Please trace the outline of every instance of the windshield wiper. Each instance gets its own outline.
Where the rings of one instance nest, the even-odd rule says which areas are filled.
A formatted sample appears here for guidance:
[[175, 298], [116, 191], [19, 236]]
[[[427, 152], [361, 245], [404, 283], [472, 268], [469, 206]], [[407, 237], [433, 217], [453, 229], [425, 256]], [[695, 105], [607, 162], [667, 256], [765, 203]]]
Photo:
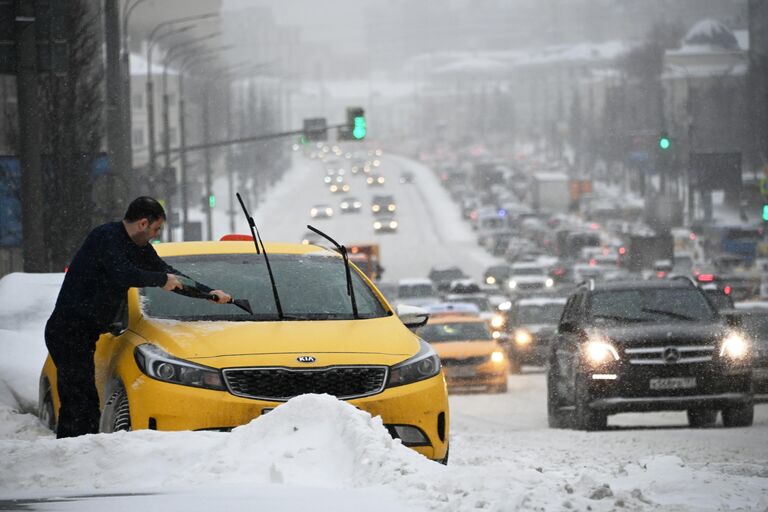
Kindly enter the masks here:
[[672, 318], [689, 321], [694, 321], [699, 319], [690, 316], [675, 312], [671, 311], [649, 308], [642, 308], [641, 311], [646, 313], [659, 314], [667, 316]]
[[323, 237], [333, 244], [342, 255], [345, 268], [347, 287], [347, 292], [351, 299], [351, 302], [354, 318], [359, 320], [359, 316], [351, 275], [351, 271], [347, 251], [345, 246], [339, 244], [330, 237], [321, 231], [310, 225], [307, 225], [307, 228]]
[[646, 322], [649, 320], [644, 318], [631, 317], [627, 317], [616, 315], [603, 315], [600, 314], [596, 315], [592, 315], [592, 319], [605, 319], [619, 321], [619, 322], [638, 323]]
[[[267, 254], [262, 240], [256, 227], [253, 219], [250, 215], [239, 193], [235, 193], [237, 197], [248, 222], [257, 253], [258, 254], [264, 253], [264, 258], [267, 268], [271, 284], [279, 319], [284, 320], [285, 319], [274, 278]], [[261, 243], [261, 250], [260, 252], [259, 245]]]

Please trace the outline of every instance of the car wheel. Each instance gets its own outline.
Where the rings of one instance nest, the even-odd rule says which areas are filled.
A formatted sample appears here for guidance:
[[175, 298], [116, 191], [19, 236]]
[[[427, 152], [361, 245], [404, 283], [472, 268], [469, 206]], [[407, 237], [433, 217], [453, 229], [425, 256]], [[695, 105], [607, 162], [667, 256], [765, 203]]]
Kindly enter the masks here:
[[450, 446], [449, 444], [446, 449], [446, 453], [444, 458], [437, 461], [441, 464], [446, 465], [448, 464]]
[[591, 400], [585, 377], [579, 376], [576, 382], [576, 399], [574, 415], [574, 428], [578, 430], [592, 431], [603, 430], [607, 428], [607, 414], [590, 409], [589, 404]]
[[727, 408], [722, 410], [722, 416], [724, 427], [747, 427], [753, 425], [754, 411], [754, 404], [750, 404], [744, 406]]
[[505, 383], [499, 385], [494, 388], [493, 389], [494, 392], [500, 394], [507, 393], [508, 389], [508, 385], [505, 381]]
[[43, 424], [45, 426], [55, 433], [57, 428], [54, 407], [50, 389], [48, 387], [40, 404], [38, 413], [40, 420]]
[[717, 417], [717, 410], [699, 409], [687, 409], [687, 415], [689, 426], [693, 428], [702, 428], [711, 427], [715, 425]]
[[127, 431], [131, 430], [130, 408], [127, 393], [121, 384], [112, 394], [105, 405], [102, 413], [100, 429], [103, 432]]
[[569, 413], [560, 409], [561, 400], [557, 390], [556, 384], [550, 373], [547, 374], [547, 396], [548, 418], [548, 424], [549, 428], [568, 428]]

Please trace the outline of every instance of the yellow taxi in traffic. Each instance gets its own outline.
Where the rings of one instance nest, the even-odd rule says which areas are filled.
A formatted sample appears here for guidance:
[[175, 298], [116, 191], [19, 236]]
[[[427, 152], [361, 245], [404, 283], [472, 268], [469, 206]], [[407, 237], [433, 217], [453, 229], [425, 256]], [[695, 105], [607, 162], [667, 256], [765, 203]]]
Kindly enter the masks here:
[[482, 388], [495, 392], [503, 393], [507, 391], [507, 374], [509, 370], [509, 362], [504, 349], [492, 335], [488, 327], [487, 321], [479, 316], [463, 314], [432, 315], [426, 325], [417, 330], [418, 335], [431, 344], [439, 355], [445, 372], [449, 391], [470, 390]]
[[[154, 246], [165, 262], [194, 279], [248, 301], [252, 312], [164, 291], [160, 288], [129, 289], [124, 316], [98, 341], [95, 358], [97, 386], [101, 404], [101, 430], [107, 432], [132, 429], [181, 430], [230, 430], [266, 413], [295, 396], [308, 393], [327, 393], [381, 418], [390, 434], [426, 457], [445, 463], [448, 452], [449, 413], [446, 385], [439, 358], [433, 348], [409, 330], [425, 323], [427, 316], [418, 312], [395, 312], [371, 282], [353, 264], [348, 278], [343, 259], [335, 252], [308, 244], [266, 244], [266, 249], [274, 280], [270, 278], [263, 254], [256, 254], [253, 241], [174, 242]], [[50, 427], [55, 427], [59, 401], [56, 391], [56, 370], [49, 356], [40, 377], [40, 410]], [[353, 295], [348, 293], [348, 282], [352, 284]]]

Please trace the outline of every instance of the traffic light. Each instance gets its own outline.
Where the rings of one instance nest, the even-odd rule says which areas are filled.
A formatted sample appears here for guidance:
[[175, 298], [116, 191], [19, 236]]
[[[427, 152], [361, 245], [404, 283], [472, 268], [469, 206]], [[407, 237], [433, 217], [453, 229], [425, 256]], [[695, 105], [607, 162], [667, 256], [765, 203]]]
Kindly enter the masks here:
[[662, 150], [666, 150], [670, 149], [671, 145], [671, 140], [666, 131], [662, 131], [659, 137], [658, 142], [659, 148]]
[[216, 205], [216, 198], [214, 194], [212, 194], [207, 196], [203, 196], [202, 201], [202, 206], [203, 210], [209, 209], [213, 209]]
[[346, 125], [340, 129], [338, 135], [340, 140], [361, 140], [365, 138], [367, 134], [367, 125], [363, 108], [359, 107], [348, 107]]
[[762, 220], [766, 222], [768, 222], [768, 204], [763, 204], [762, 211]]

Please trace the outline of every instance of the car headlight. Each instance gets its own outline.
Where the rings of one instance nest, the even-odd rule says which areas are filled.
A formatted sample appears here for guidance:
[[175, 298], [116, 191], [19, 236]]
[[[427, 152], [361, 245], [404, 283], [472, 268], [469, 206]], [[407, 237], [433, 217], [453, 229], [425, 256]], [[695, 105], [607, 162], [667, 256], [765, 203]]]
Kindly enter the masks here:
[[389, 223], [389, 227], [392, 229], [396, 229], [398, 227], [398, 223], [396, 221], [392, 221]]
[[533, 340], [532, 334], [526, 330], [522, 329], [518, 329], [515, 333], [515, 344], [522, 346], [526, 346], [530, 344]]
[[420, 340], [420, 349], [418, 353], [405, 361], [391, 367], [387, 387], [393, 387], [412, 383], [430, 378], [436, 375], [440, 372], [441, 364], [438, 355], [430, 345], [422, 340]]
[[381, 229], [382, 225], [380, 221], [379, 223], [378, 221], [374, 223], [374, 229], [379, 230], [377, 229]]
[[613, 361], [619, 361], [619, 356], [617, 350], [608, 342], [600, 340], [591, 340], [586, 343], [584, 347], [584, 354], [589, 362], [597, 365]]
[[378, 212], [380, 210], [380, 206], [378, 205], [373, 205], [372, 207], [372, 211], [374, 212]]
[[509, 288], [511, 289], [515, 289], [517, 286], [517, 282], [514, 280], [510, 280], [508, 284]]
[[725, 357], [731, 360], [737, 361], [741, 361], [747, 358], [750, 352], [750, 344], [748, 340], [740, 334], [735, 332], [730, 332], [724, 339], [721, 344], [720, 353], [720, 357]]
[[333, 213], [333, 212], [332, 208], [326, 208], [325, 212], [327, 216], [331, 216]]
[[345, 184], [342, 186], [342, 190], [346, 192], [350, 190], [350, 188], [348, 184]]
[[499, 351], [494, 351], [491, 355], [491, 361], [495, 363], [502, 363], [504, 360], [504, 356], [503, 352]]
[[389, 205], [388, 206], [388, 211], [393, 212], [396, 210], [396, 205], [392, 204], [391, 204]]
[[340, 206], [343, 209], [348, 209], [349, 207], [349, 203], [345, 202], [342, 202]]
[[355, 201], [353, 204], [354, 208], [360, 208], [362, 205], [362, 203], [358, 201]]
[[490, 285], [492, 285], [496, 283], [496, 281], [495, 277], [491, 276], [487, 276], [489, 277], [486, 277], [486, 283]]
[[385, 181], [386, 180], [382, 177], [379, 177], [377, 180], [379, 184], [383, 184]]
[[494, 315], [492, 318], [490, 323], [492, 328], [496, 329], [500, 329], [504, 324], [505, 322], [505, 318], [501, 315]]
[[497, 306], [498, 311], [507, 311], [511, 309], [512, 305], [511, 301], [504, 301]]
[[134, 351], [134, 356], [139, 369], [145, 374], [154, 379], [169, 383], [216, 390], [226, 390], [219, 370], [173, 357], [155, 345], [149, 344], [143, 344], [136, 347]]
[[311, 216], [314, 217], [317, 215], [318, 211], [316, 208], [312, 208], [310, 212]]
[[554, 286], [554, 280], [550, 278], [547, 278], [545, 282], [545, 287], [549, 288]]

